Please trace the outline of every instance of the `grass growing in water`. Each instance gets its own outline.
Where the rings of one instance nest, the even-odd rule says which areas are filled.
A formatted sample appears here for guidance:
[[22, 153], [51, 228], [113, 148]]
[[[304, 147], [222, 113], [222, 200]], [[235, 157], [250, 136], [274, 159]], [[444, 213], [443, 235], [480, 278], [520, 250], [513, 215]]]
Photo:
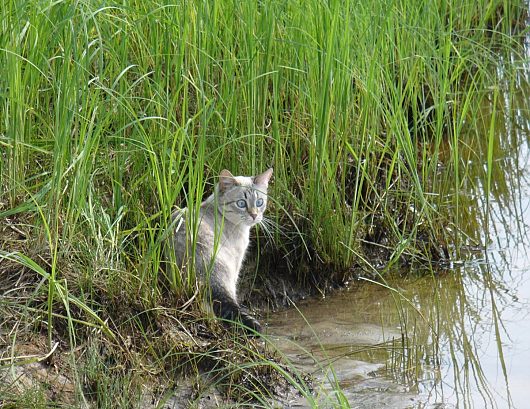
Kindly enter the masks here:
[[[448, 184], [458, 190], [467, 180], [464, 151], [470, 143], [463, 132], [481, 122], [478, 102], [493, 89], [513, 87], [514, 76], [496, 69], [500, 56], [517, 51], [517, 37], [510, 36], [524, 18], [523, 2], [438, 2], [306, 1], [218, 2], [214, 4], [137, 2], [104, 6], [89, 1], [50, 3], [4, 0], [0, 13], [0, 66], [5, 67], [0, 83], [0, 219], [2, 302], [5, 306], [0, 335], [16, 357], [22, 340], [46, 333], [47, 352], [57, 338], [64, 341], [74, 375], [81, 368], [99, 368], [75, 349], [89, 341], [110, 342], [112, 347], [100, 356], [101, 362], [127, 360], [122, 382], [133, 385], [128, 372], [146, 359], [155, 361], [153, 373], [160, 373], [171, 348], [186, 351], [185, 343], [214, 331], [206, 321], [203, 334], [195, 322], [197, 314], [181, 309], [195, 285], [172, 269], [163, 273], [164, 246], [174, 205], [196, 209], [223, 167], [237, 174], [254, 174], [272, 165], [275, 169], [269, 216], [279, 228], [272, 232], [275, 251], [269, 255], [263, 230], [258, 235], [263, 270], [280, 261], [287, 273], [303, 282], [326, 281], [310, 270], [328, 265], [338, 282], [347, 278], [351, 267], [378, 259], [390, 265], [404, 259], [426, 262], [456, 255], [465, 238], [459, 235], [459, 203], [448, 203], [441, 193]], [[172, 308], [180, 334], [198, 327], [172, 346], [151, 342], [168, 336], [159, 307]], [[97, 399], [86, 385], [73, 393], [74, 402]], [[115, 386], [102, 382], [102, 397]]]

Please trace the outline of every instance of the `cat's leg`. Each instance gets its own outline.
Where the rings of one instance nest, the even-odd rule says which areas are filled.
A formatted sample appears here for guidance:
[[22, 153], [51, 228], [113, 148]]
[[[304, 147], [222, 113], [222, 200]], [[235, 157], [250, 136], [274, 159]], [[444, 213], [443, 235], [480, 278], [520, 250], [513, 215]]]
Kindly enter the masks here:
[[262, 328], [260, 323], [253, 317], [243, 310], [240, 309], [240, 319], [243, 324], [257, 332], [261, 333], [262, 332]]
[[212, 286], [212, 304], [215, 315], [220, 318], [232, 321], [239, 321], [246, 326], [255, 331], [261, 332], [261, 326], [258, 321], [246, 312], [242, 310], [238, 303], [221, 287]]

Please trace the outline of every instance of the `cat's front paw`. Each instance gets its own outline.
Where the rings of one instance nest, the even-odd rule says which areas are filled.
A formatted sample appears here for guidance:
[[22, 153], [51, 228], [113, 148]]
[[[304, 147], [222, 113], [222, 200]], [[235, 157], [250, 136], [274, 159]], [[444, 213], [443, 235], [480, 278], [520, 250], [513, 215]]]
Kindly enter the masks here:
[[247, 313], [242, 311], [240, 314], [240, 319], [241, 323], [252, 330], [253, 331], [249, 331], [249, 334], [253, 334], [254, 332], [261, 333], [262, 331], [262, 327], [260, 323], [254, 318]]

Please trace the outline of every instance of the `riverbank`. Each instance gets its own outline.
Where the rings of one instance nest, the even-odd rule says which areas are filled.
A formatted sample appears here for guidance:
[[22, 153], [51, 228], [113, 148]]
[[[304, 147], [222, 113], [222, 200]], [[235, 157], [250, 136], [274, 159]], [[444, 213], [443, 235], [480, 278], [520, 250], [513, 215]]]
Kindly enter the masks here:
[[213, 384], [224, 399], [268, 405], [278, 386], [292, 386], [310, 399], [311, 384], [305, 375], [283, 364], [280, 352], [263, 338], [249, 339], [220, 325], [203, 308], [195, 280], [182, 277], [172, 264], [166, 248], [174, 207], [195, 207], [210, 193], [221, 169], [228, 168], [235, 174], [253, 174], [274, 166], [267, 223], [255, 232], [242, 286], [242, 299], [252, 306], [279, 308], [296, 299], [333, 290], [358, 277], [383, 277], [399, 265], [429, 266], [461, 259], [466, 250], [483, 247], [478, 198], [451, 194], [480, 180], [485, 198], [506, 180], [495, 156], [503, 147], [495, 133], [501, 111], [509, 119], [521, 88], [527, 8], [526, 2], [440, 2], [311, 1], [303, 6], [295, 1], [217, 2], [211, 5], [180, 1], [169, 4], [134, 1], [124, 5], [7, 0], [0, 11], [0, 66], [6, 68], [0, 82], [0, 333], [3, 386], [0, 390], [0, 403], [7, 407], [56, 404], [120, 408], [140, 405], [147, 384], [157, 402], [175, 389], [176, 374], [206, 372], [214, 377], [192, 392], [196, 394]]

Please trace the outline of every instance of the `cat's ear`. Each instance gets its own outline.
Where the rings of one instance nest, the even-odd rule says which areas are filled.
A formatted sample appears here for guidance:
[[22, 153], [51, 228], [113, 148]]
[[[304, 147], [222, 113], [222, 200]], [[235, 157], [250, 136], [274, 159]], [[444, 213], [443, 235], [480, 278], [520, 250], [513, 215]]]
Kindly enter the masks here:
[[267, 187], [273, 172], [273, 168], [270, 168], [261, 174], [254, 177], [254, 184], [261, 186]]
[[223, 192], [229, 189], [237, 184], [237, 182], [235, 178], [231, 173], [231, 172], [225, 169], [224, 169], [220, 172], [219, 179], [219, 188], [220, 192]]

